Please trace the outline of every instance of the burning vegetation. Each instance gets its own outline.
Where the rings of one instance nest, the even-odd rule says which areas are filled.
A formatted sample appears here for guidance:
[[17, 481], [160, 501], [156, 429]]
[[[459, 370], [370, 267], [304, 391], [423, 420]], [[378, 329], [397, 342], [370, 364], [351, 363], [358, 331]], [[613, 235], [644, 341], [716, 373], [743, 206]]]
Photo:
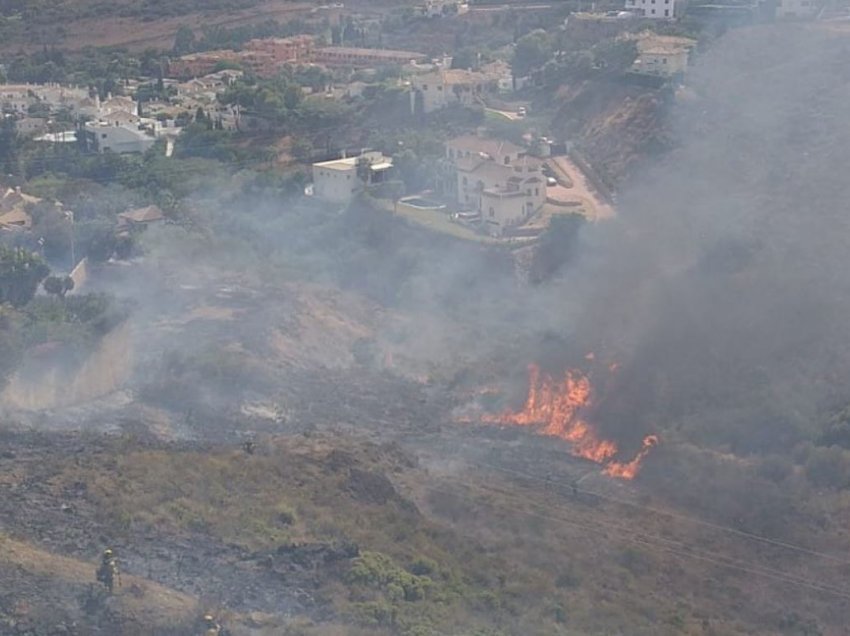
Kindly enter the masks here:
[[[529, 387], [527, 399], [522, 410], [516, 411], [509, 409], [499, 414], [484, 416], [484, 421], [502, 424], [534, 427], [540, 434], [559, 438], [571, 443], [573, 455], [590, 460], [603, 466], [603, 472], [609, 476], [630, 480], [636, 476], [645, 457], [658, 442], [657, 436], [649, 435], [644, 438], [640, 451], [628, 462], [616, 460], [620, 449], [614, 441], [602, 438], [586, 417], [594, 402], [594, 390], [588, 375], [576, 369], [568, 369], [560, 381], [548, 373], [543, 373], [538, 365], [530, 365], [529, 370]], [[586, 359], [593, 360], [593, 355], [589, 354]], [[615, 370], [617, 366], [613, 365], [609, 369]]]

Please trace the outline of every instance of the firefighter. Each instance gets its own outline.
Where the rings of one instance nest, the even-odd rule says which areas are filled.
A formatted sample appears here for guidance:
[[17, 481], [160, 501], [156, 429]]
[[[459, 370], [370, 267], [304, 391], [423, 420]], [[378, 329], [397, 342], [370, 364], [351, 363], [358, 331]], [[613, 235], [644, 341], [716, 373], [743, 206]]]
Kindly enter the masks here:
[[220, 636], [221, 632], [221, 627], [212, 615], [208, 614], [203, 617], [204, 629], [204, 636]]
[[118, 568], [117, 561], [111, 549], [106, 549], [103, 553], [100, 565], [97, 570], [96, 575], [97, 581], [103, 584], [108, 590], [112, 594], [116, 580], [120, 583], [120, 574]]
[[247, 455], [253, 455], [256, 449], [255, 441], [251, 440], [246, 440], [243, 445], [243, 449]]

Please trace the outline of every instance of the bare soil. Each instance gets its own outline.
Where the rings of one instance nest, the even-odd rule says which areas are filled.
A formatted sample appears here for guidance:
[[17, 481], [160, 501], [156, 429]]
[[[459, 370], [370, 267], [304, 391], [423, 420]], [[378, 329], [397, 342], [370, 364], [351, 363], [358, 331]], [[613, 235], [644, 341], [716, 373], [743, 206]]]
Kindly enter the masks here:
[[308, 14], [313, 5], [306, 3], [277, 0], [269, 0], [249, 9], [224, 13], [213, 14], [198, 12], [166, 19], [146, 20], [139, 18], [108, 17], [73, 21], [60, 25], [39, 27], [25, 38], [0, 43], [0, 51], [31, 51], [39, 49], [46, 45], [71, 51], [91, 47], [120, 47], [135, 51], [141, 51], [148, 48], [171, 49], [177, 30], [182, 26], [188, 26], [197, 32], [204, 27], [231, 27], [248, 25], [271, 20], [283, 22]]

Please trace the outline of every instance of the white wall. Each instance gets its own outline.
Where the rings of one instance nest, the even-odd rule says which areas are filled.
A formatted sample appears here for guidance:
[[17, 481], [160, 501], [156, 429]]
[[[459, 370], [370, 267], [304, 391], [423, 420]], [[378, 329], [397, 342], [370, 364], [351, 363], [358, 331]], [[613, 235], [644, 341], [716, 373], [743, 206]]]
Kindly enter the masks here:
[[133, 153], [144, 153], [156, 143], [154, 138], [137, 131], [118, 126], [89, 126], [85, 128], [96, 136], [96, 141], [98, 152], [110, 151], [118, 154]]
[[635, 70], [639, 72], [661, 76], [671, 76], [677, 73], [682, 73], [687, 69], [688, 53], [684, 51], [673, 53], [642, 53], [635, 65]]
[[643, 10], [645, 17], [659, 19], [672, 18], [675, 14], [675, 0], [626, 0], [625, 7], [628, 10]]
[[341, 203], [348, 203], [363, 185], [357, 176], [355, 165], [345, 169], [332, 169], [318, 165], [313, 165], [314, 196], [330, 202]]

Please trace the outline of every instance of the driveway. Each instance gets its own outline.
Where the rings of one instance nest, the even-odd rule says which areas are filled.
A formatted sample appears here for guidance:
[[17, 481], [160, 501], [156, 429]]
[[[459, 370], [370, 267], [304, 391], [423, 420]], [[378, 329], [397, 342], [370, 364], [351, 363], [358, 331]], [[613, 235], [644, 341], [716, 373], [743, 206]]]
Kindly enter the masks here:
[[566, 202], [581, 201], [584, 205], [589, 220], [599, 220], [613, 217], [615, 213], [614, 208], [600, 197], [587, 179], [583, 172], [566, 156], [549, 158], [547, 162], [559, 176], [564, 175], [571, 182], [571, 186], [560, 185], [547, 187], [547, 197], [555, 202]]

